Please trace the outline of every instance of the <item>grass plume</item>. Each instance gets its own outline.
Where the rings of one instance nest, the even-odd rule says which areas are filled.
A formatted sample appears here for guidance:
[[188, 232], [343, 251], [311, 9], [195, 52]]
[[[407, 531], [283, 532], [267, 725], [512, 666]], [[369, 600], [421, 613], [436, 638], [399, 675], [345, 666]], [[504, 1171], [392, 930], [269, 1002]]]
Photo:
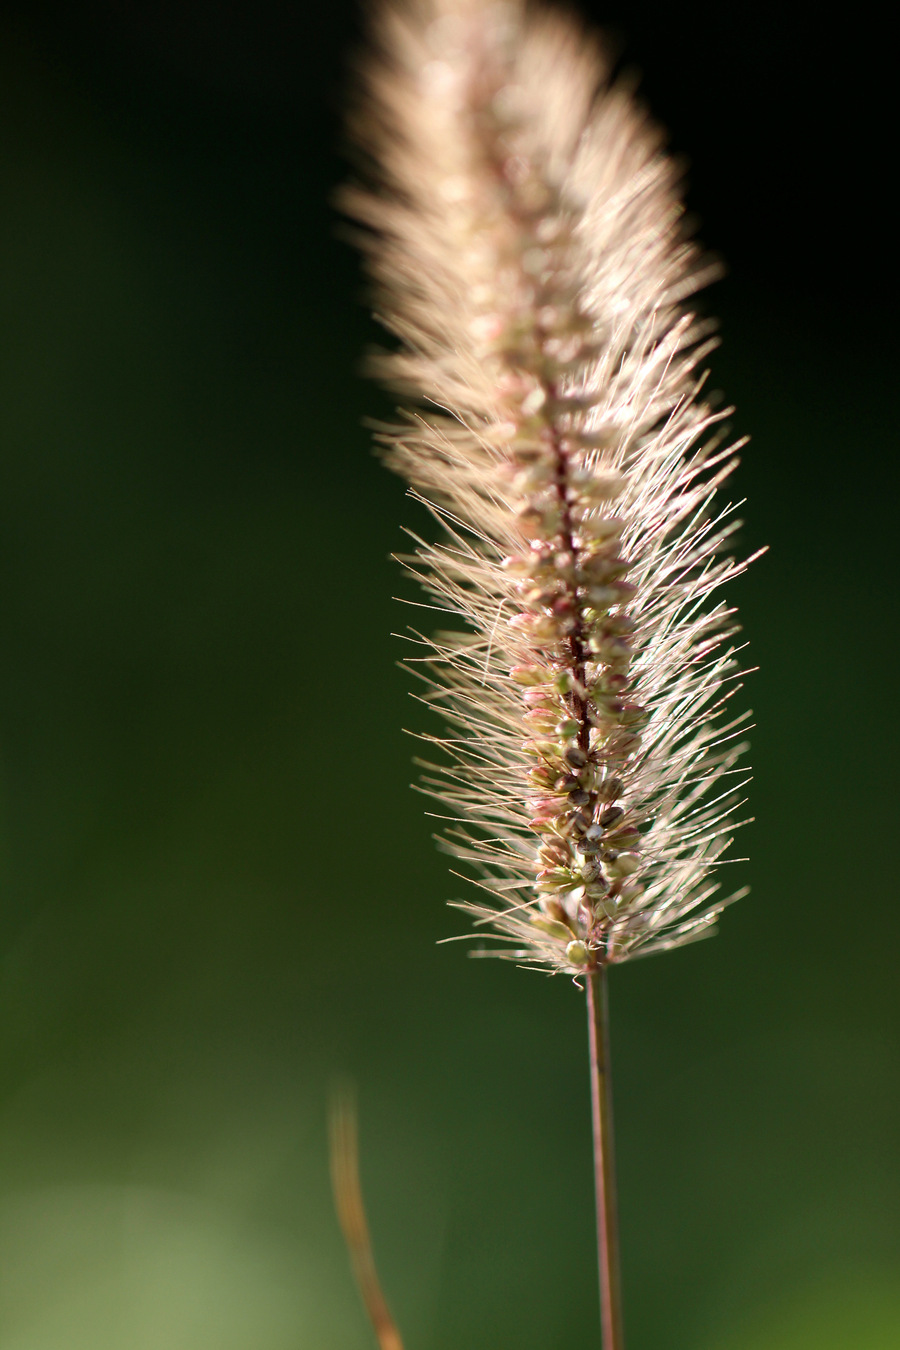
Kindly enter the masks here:
[[745, 714], [729, 712], [739, 681], [736, 616], [720, 592], [746, 565], [728, 555], [734, 508], [716, 498], [737, 460], [720, 433], [727, 414], [705, 399], [703, 363], [716, 339], [686, 303], [713, 271], [683, 230], [677, 175], [659, 131], [611, 73], [602, 45], [569, 15], [510, 0], [409, 0], [380, 7], [352, 126], [364, 171], [343, 194], [374, 283], [378, 316], [397, 342], [375, 360], [378, 375], [408, 401], [399, 423], [379, 432], [384, 455], [441, 527], [440, 540], [420, 539], [407, 563], [453, 628], [432, 636], [416, 633], [413, 664], [446, 730], [424, 737], [433, 749], [421, 783], [447, 817], [443, 844], [467, 865], [481, 893], [461, 906], [498, 940], [488, 953], [585, 981], [589, 999], [605, 1345], [621, 1350], [605, 981], [608, 967], [705, 937], [735, 894], [722, 893], [717, 879], [746, 777], [738, 765]]
[[714, 430], [730, 410], [713, 411], [703, 398], [700, 366], [714, 340], [682, 303], [709, 275], [694, 245], [683, 237], [675, 171], [657, 132], [624, 88], [609, 85], [603, 50], [568, 17], [509, 4], [454, 0], [385, 9], [380, 22], [381, 54], [370, 66], [355, 129], [373, 167], [369, 185], [345, 190], [343, 207], [368, 228], [359, 234], [376, 284], [378, 315], [401, 345], [377, 358], [380, 375], [415, 401], [401, 424], [382, 433], [387, 462], [406, 478], [443, 528], [442, 542], [421, 541], [411, 564], [436, 607], [464, 620], [466, 630], [421, 637], [426, 696], [453, 730], [429, 739], [444, 755], [427, 769], [423, 784], [452, 812], [446, 844], [473, 868], [492, 899], [465, 906], [512, 943], [505, 956], [576, 974], [704, 937], [732, 896], [720, 897], [711, 871], [730, 841], [742, 716], [722, 718], [736, 685], [734, 611], [722, 600], [706, 602], [744, 566], [722, 553], [735, 524], [730, 503], [716, 508], [712, 498], [737, 461]]

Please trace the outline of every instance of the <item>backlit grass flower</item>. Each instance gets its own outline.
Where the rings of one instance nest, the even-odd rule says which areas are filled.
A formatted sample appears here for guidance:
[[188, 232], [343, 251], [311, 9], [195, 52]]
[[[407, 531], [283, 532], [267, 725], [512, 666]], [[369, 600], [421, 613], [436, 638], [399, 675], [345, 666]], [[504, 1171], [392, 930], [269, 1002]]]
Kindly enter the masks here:
[[738, 684], [734, 614], [719, 589], [744, 568], [726, 552], [736, 522], [715, 494], [735, 466], [734, 447], [722, 447], [722, 418], [703, 395], [703, 363], [714, 339], [685, 303], [710, 274], [682, 227], [676, 172], [656, 130], [621, 84], [610, 83], [603, 49], [571, 19], [515, 0], [391, 0], [380, 13], [379, 54], [369, 62], [353, 128], [364, 159], [363, 182], [344, 193], [344, 208], [359, 222], [382, 321], [397, 341], [377, 362], [381, 376], [409, 400], [400, 424], [380, 431], [385, 456], [442, 528], [439, 541], [422, 538], [408, 564], [452, 627], [434, 636], [415, 634], [427, 701], [444, 721], [422, 784], [442, 805], [445, 844], [468, 865], [482, 897], [461, 905], [501, 940], [493, 954], [576, 977], [587, 993], [601, 1312], [604, 1350], [623, 1350], [611, 1106], [607, 972], [615, 964], [704, 937], [734, 895], [722, 894], [717, 878], [743, 784], [738, 737], [746, 715], [728, 712]]
[[382, 433], [388, 463], [407, 478], [444, 529], [441, 542], [420, 541], [412, 565], [436, 606], [465, 623], [423, 642], [427, 696], [449, 727], [423, 782], [447, 807], [446, 843], [472, 867], [487, 895], [464, 906], [511, 944], [498, 954], [575, 974], [689, 942], [708, 933], [726, 903], [712, 871], [729, 842], [740, 721], [723, 714], [735, 686], [734, 611], [712, 596], [743, 567], [722, 553], [735, 522], [713, 496], [736, 462], [714, 432], [724, 414], [703, 401], [700, 365], [712, 345], [707, 329], [683, 305], [709, 272], [683, 234], [675, 171], [656, 131], [625, 88], [609, 85], [603, 50], [568, 18], [510, 3], [438, 0], [388, 9], [381, 20], [381, 55], [370, 67], [354, 133], [371, 160], [369, 182], [345, 193], [345, 208], [368, 228], [361, 234], [377, 289], [379, 316], [400, 343], [379, 361], [381, 375], [413, 401], [401, 425]]

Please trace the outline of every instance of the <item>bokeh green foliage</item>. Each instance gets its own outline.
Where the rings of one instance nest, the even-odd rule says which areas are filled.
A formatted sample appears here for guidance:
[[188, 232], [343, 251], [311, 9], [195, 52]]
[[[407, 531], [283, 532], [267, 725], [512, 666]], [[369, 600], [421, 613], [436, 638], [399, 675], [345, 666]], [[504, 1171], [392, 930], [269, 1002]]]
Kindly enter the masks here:
[[[146, 27], [115, 7], [21, 10], [0, 29], [0, 729], [3, 844], [0, 913], [0, 1342], [5, 1350], [360, 1350], [370, 1344], [328, 1198], [325, 1117], [329, 1079], [348, 1072], [359, 1082], [364, 1177], [382, 1274], [410, 1346], [428, 1350], [560, 1350], [597, 1344], [583, 1004], [569, 983], [464, 960], [460, 946], [435, 946], [465, 926], [441, 901], [462, 891], [431, 847], [400, 726], [423, 727], [389, 633], [408, 620], [391, 596], [406, 586], [388, 556], [422, 518], [370, 455], [360, 418], [390, 406], [355, 373], [371, 328], [352, 254], [333, 238], [327, 198], [342, 170], [334, 152], [333, 88], [347, 11], [306, 43], [303, 15], [264, 6], [248, 41], [240, 6], [213, 23], [192, 6], [139, 10]], [[759, 285], [738, 236], [734, 276], [714, 297], [726, 338], [713, 370], [755, 438], [736, 484], [750, 499], [741, 547], [773, 546], [735, 591], [751, 645], [755, 824], [743, 835], [753, 896], [727, 915], [717, 940], [618, 972], [612, 990], [627, 1316], [632, 1350], [892, 1350], [900, 1341], [895, 863], [896, 633], [890, 622], [896, 481], [882, 399], [891, 364], [876, 323], [829, 327], [806, 291]], [[715, 201], [717, 184], [699, 173], [702, 201]]]

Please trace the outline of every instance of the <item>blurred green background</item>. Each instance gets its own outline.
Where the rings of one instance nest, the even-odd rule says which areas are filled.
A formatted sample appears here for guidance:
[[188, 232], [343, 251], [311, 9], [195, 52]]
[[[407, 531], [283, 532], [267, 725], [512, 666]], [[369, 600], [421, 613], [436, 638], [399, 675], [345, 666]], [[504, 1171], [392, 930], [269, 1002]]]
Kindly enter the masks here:
[[[373, 338], [355, 258], [335, 237], [328, 197], [343, 174], [336, 108], [359, 17], [347, 6], [85, 0], [58, 7], [5, 5], [0, 33], [0, 1348], [17, 1350], [361, 1350], [371, 1345], [330, 1205], [325, 1138], [327, 1085], [341, 1071], [359, 1083], [365, 1185], [383, 1280], [411, 1350], [564, 1350], [597, 1345], [584, 1010], [572, 985], [465, 959], [436, 941], [465, 927], [442, 902], [458, 892], [408, 785], [412, 747], [399, 728], [422, 724], [389, 633], [407, 619], [390, 597], [404, 586], [388, 556], [419, 515], [372, 457], [359, 419], [391, 405], [357, 376], [360, 353]], [[750, 499], [741, 547], [772, 550], [734, 590], [751, 644], [755, 824], [743, 835], [753, 896], [730, 912], [716, 941], [619, 971], [612, 993], [629, 1350], [895, 1350], [900, 1344], [896, 793], [896, 458], [886, 402], [897, 382], [882, 131], [888, 88], [873, 7], [824, 32], [793, 10], [597, 6], [679, 152], [690, 155], [690, 204], [731, 273], [703, 302], [723, 320], [712, 376], [738, 406], [734, 432], [753, 432], [736, 490]]]

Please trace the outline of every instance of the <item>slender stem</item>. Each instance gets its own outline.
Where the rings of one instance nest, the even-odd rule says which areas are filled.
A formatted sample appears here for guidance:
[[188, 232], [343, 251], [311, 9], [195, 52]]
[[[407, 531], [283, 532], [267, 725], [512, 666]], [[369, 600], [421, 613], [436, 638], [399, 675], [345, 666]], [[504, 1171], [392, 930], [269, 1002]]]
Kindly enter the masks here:
[[603, 1350], [624, 1350], [624, 1339], [619, 1262], [619, 1243], [613, 1134], [607, 979], [606, 967], [601, 966], [587, 977], [587, 991], [594, 1160], [602, 1337]]

